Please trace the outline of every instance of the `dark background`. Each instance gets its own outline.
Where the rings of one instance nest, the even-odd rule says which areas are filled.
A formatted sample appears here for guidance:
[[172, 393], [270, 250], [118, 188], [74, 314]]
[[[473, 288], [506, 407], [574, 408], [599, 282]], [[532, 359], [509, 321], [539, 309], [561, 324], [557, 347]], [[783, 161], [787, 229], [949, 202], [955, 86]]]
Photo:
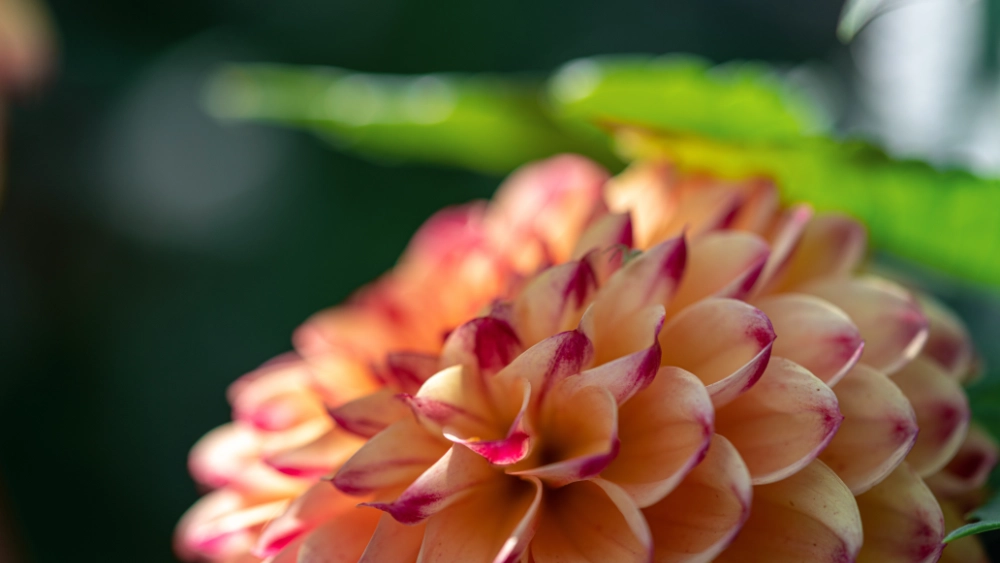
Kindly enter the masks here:
[[309, 135], [259, 126], [217, 124], [203, 114], [198, 101], [206, 73], [221, 62], [245, 60], [335, 65], [372, 72], [489, 71], [549, 71], [573, 57], [613, 52], [692, 52], [718, 62], [747, 57], [786, 64], [820, 60], [837, 70], [850, 56], [834, 36], [840, 0], [617, 0], [474, 2], [466, 0], [289, 0], [267, 2], [242, 0], [104, 1], [63, 0], [50, 3], [61, 40], [60, 70], [44, 93], [15, 107], [9, 139], [9, 170], [0, 228], [0, 492], [26, 562], [173, 562], [170, 543], [173, 526], [198, 495], [186, 472], [186, 451], [204, 432], [230, 418], [223, 390], [234, 378], [290, 347], [290, 331], [314, 311], [335, 303], [391, 265], [416, 227], [440, 206], [489, 196], [500, 179], [461, 171], [412, 166], [388, 167], [341, 154]]

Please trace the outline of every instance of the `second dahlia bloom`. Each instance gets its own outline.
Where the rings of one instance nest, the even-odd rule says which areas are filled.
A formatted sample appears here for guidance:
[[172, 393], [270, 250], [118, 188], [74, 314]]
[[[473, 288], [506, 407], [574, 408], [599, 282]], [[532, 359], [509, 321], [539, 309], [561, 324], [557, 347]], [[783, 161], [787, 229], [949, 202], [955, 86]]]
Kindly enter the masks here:
[[[195, 553], [222, 561], [327, 561], [935, 561], [942, 555], [946, 520], [973, 501], [997, 455], [992, 441], [980, 432], [968, 433], [968, 405], [960, 385], [971, 369], [972, 350], [962, 324], [941, 306], [888, 281], [855, 275], [865, 250], [864, 229], [844, 217], [814, 216], [807, 207], [780, 208], [775, 188], [764, 181], [722, 182], [703, 176], [683, 176], [659, 160], [642, 161], [607, 183], [589, 162], [565, 158], [529, 168], [523, 189], [509, 189], [470, 223], [462, 211], [424, 232], [450, 235], [416, 241], [411, 249], [445, 248], [429, 254], [435, 267], [399, 268], [354, 305], [312, 320], [297, 341], [303, 357], [284, 364], [309, 375], [267, 387], [261, 375], [234, 387], [235, 403], [264, 404], [260, 397], [284, 396], [280, 419], [320, 427], [311, 441], [277, 440], [262, 463], [263, 434], [246, 463], [219, 484], [258, 495], [265, 486], [240, 487], [241, 477], [262, 468], [294, 481], [256, 510], [231, 502], [206, 519], [195, 508], [179, 536], [208, 538]], [[945, 550], [956, 562], [983, 558], [974, 542]], [[582, 191], [552, 189], [567, 184], [538, 178], [598, 178]], [[205, 467], [224, 467], [233, 455], [215, 447], [220, 456]], [[262, 426], [257, 418], [236, 407], [237, 418]], [[221, 520], [230, 527], [199, 537]], [[463, 287], [470, 279], [500, 281]]]

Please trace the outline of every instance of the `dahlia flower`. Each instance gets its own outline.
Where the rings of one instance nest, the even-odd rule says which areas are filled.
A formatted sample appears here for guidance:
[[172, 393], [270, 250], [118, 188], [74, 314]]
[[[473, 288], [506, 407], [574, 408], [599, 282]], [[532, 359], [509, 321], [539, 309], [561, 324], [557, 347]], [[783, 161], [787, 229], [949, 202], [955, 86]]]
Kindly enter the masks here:
[[192, 451], [191, 473], [212, 491], [187, 513], [178, 530], [178, 549], [184, 556], [219, 561], [579, 561], [738, 562], [986, 560], [974, 539], [958, 540], [945, 551], [942, 537], [979, 495], [998, 452], [990, 436], [969, 425], [969, 406], [962, 386], [974, 371], [972, 344], [962, 323], [940, 304], [890, 281], [859, 273], [867, 245], [864, 227], [843, 216], [814, 214], [807, 206], [781, 207], [775, 187], [762, 179], [726, 183], [704, 175], [684, 175], [656, 157], [637, 162], [614, 179], [582, 158], [563, 156], [525, 168], [508, 180], [492, 203], [447, 210], [425, 224], [396, 268], [347, 304], [311, 318], [295, 335], [296, 354], [277, 359], [235, 383], [229, 392], [235, 421], [207, 435]]

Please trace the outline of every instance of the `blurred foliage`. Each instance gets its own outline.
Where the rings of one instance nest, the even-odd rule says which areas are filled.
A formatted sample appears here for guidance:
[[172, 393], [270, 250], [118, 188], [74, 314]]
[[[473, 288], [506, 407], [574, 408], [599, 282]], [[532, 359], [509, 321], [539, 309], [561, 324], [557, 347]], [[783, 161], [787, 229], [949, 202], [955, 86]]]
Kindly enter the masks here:
[[966, 518], [976, 521], [956, 529], [947, 535], [944, 542], [948, 542], [968, 536], [972, 535], [979, 534], [993, 530], [1000, 529], [1000, 494], [981, 507], [971, 512]]

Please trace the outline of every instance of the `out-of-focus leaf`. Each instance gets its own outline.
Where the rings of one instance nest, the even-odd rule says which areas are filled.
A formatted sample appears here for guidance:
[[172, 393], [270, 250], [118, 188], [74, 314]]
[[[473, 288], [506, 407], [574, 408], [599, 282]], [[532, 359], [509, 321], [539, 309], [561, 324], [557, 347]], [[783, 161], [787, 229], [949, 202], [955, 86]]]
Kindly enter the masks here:
[[611, 166], [620, 166], [603, 139], [569, 135], [549, 119], [540, 105], [539, 84], [485, 75], [436, 75], [404, 76], [357, 73], [335, 68], [315, 68], [272, 65], [238, 65], [222, 69], [207, 86], [205, 104], [210, 113], [220, 118], [272, 122], [312, 130], [344, 149], [384, 159], [436, 163], [495, 173], [507, 172], [528, 161], [563, 152], [580, 152]]
[[981, 507], [975, 510], [969, 515], [969, 519], [976, 520], [975, 522], [965, 525], [954, 530], [944, 538], [945, 543], [961, 538], [972, 535], [983, 533], [988, 531], [1000, 529], [1000, 495], [996, 495], [991, 500]]
[[632, 55], [597, 57], [577, 60], [567, 64], [554, 75], [549, 84], [549, 98], [555, 114], [566, 121], [596, 123], [608, 122], [640, 124], [677, 133], [703, 135], [717, 140], [761, 142], [795, 142], [804, 135], [817, 132], [822, 123], [821, 114], [808, 98], [792, 89], [764, 64], [743, 62], [712, 67], [705, 61], [694, 57], [677, 55], [658, 57]]
[[817, 209], [845, 212], [861, 220], [868, 226], [872, 242], [876, 247], [973, 282], [1000, 288], [1000, 180], [981, 178], [963, 171], [939, 171], [924, 163], [891, 159], [882, 152], [864, 143], [845, 143], [823, 138], [803, 138], [791, 144], [749, 143], [724, 143], [700, 137], [665, 134], [654, 135], [627, 127], [618, 129], [618, 142], [623, 153], [630, 157], [667, 157], [683, 168], [707, 171], [719, 176], [735, 178], [758, 175], [771, 177], [778, 183], [786, 200], [811, 202]]
[[837, 30], [838, 38], [845, 43], [849, 42], [869, 23], [883, 13], [902, 2], [887, 0], [847, 0], [842, 10]]

